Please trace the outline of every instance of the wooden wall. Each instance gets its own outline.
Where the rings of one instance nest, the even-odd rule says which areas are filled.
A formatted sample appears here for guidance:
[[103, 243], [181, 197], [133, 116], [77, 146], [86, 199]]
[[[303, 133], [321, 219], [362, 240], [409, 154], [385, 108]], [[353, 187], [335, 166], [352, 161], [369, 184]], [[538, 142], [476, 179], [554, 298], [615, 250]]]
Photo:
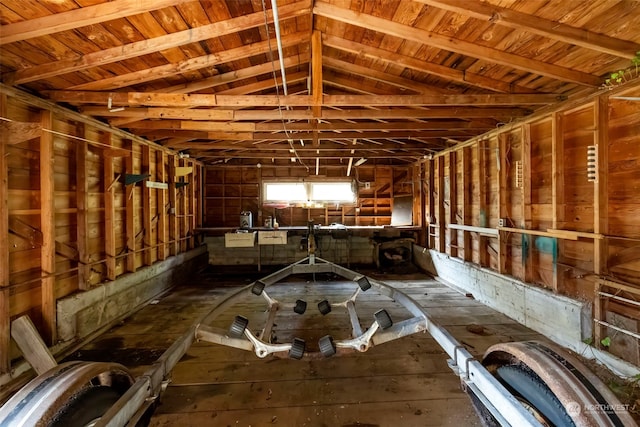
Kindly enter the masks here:
[[394, 196], [413, 194], [413, 167], [393, 168], [389, 166], [379, 166], [363, 165], [355, 168], [351, 176], [357, 181], [358, 193], [357, 203], [353, 205], [329, 205], [321, 207], [287, 207], [262, 205], [262, 181], [311, 179], [326, 180], [337, 180], [346, 178], [346, 168], [321, 168], [318, 175], [311, 174], [303, 167], [262, 166], [261, 168], [254, 166], [233, 167], [216, 165], [207, 167], [205, 171], [205, 227], [239, 227], [240, 211], [252, 211], [254, 227], [263, 225], [266, 217], [276, 217], [280, 226], [306, 226], [311, 219], [317, 224], [328, 225], [332, 223], [339, 223], [347, 225], [390, 225]]
[[[0, 251], [3, 257], [0, 308], [0, 373], [7, 372], [10, 365], [9, 325], [11, 320], [23, 314], [29, 315], [48, 344], [56, 344], [56, 301], [68, 295], [107, 284], [120, 276], [193, 248], [198, 244], [195, 229], [202, 224], [200, 201], [202, 166], [189, 159], [182, 159], [175, 153], [67, 110], [4, 87], [0, 100], [1, 134], [0, 151], [2, 179]], [[168, 189], [148, 188], [146, 181], [168, 183]], [[125, 186], [125, 178], [147, 175], [143, 181]]]
[[[636, 301], [640, 300], [640, 100], [640, 84], [619, 93], [606, 93], [556, 111], [540, 114], [526, 121], [505, 126], [473, 142], [422, 162], [423, 191], [428, 192], [422, 197], [427, 231], [424, 244], [441, 252], [545, 288], [553, 292], [593, 303], [595, 319], [606, 320], [612, 314], [625, 316], [625, 330], [637, 333], [640, 320], [640, 311], [635, 304], [603, 296], [602, 291]], [[597, 178], [591, 182], [587, 175], [587, 149], [594, 145], [597, 153]], [[596, 345], [604, 335], [629, 336], [595, 321]], [[638, 354], [638, 339], [632, 340], [632, 353]], [[623, 357], [629, 356], [618, 348]]]

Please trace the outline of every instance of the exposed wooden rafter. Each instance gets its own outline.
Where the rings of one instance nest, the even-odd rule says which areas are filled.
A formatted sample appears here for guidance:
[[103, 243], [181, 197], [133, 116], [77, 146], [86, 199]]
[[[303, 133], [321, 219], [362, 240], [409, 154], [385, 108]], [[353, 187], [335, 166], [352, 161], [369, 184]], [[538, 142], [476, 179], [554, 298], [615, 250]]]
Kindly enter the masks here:
[[548, 20], [485, 2], [477, 2], [461, 0], [415, 0], [422, 3], [439, 8], [483, 20], [487, 20], [497, 24], [520, 30], [526, 31], [556, 40], [624, 58], [633, 58], [636, 52], [640, 50], [640, 44], [624, 40], [617, 39], [583, 29], [570, 26], [560, 22]]
[[504, 65], [568, 82], [589, 86], [598, 86], [601, 82], [597, 76], [543, 62], [537, 60], [516, 55], [503, 51], [440, 35], [436, 33], [401, 24], [388, 20], [338, 7], [325, 2], [319, 1], [314, 4], [314, 14], [375, 31], [379, 31], [399, 38], [423, 43], [428, 40], [429, 45], [454, 52], [456, 52], [493, 63]]
[[92, 6], [84, 7], [51, 15], [6, 25], [0, 26], [0, 45], [42, 36], [95, 24], [128, 16], [152, 11], [171, 6], [175, 6], [191, 0], [116, 0]]
[[[264, 13], [258, 12], [252, 14], [189, 29], [138, 42], [103, 50], [77, 57], [40, 65], [20, 70], [6, 77], [5, 81], [21, 84], [50, 77], [137, 57], [159, 51], [205, 40], [213, 34], [220, 36], [264, 25], [265, 21]], [[309, 2], [305, 1], [283, 6], [280, 10], [280, 19], [288, 19], [309, 13]], [[268, 20], [273, 21], [272, 12], [268, 11]]]

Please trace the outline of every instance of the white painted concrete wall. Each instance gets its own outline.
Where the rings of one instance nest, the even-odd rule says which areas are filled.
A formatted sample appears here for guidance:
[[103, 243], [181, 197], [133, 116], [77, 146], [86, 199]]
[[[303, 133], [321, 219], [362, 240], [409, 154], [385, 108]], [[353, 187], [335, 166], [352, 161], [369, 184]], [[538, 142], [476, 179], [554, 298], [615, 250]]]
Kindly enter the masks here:
[[[58, 336], [63, 343], [76, 341], [85, 337], [105, 326], [129, 314], [174, 285], [179, 279], [176, 275], [198, 257], [206, 257], [207, 246], [201, 246], [193, 250], [171, 257], [164, 261], [140, 269], [134, 273], [126, 274], [113, 281], [87, 291], [71, 295], [57, 301]], [[206, 258], [201, 263], [206, 267]]]
[[523, 325], [544, 335], [553, 341], [588, 358], [596, 359], [621, 376], [632, 377], [640, 372], [639, 368], [610, 354], [585, 344], [583, 340], [592, 336], [592, 308], [591, 303], [577, 300], [563, 296], [521, 281], [478, 266], [414, 244], [414, 262], [424, 270], [432, 274], [438, 279], [463, 292], [472, 294], [475, 299], [517, 321]]

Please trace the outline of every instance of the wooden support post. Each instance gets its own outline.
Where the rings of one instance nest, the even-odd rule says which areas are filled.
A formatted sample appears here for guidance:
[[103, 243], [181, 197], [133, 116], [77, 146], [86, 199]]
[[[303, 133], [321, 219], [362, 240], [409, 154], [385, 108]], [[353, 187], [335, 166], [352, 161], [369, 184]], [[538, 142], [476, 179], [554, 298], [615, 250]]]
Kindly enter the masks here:
[[[112, 184], [115, 178], [114, 173], [113, 157], [105, 155], [103, 158], [104, 165], [103, 182], [104, 192], [103, 194], [104, 200], [105, 229], [104, 227], [106, 263], [107, 275], [108, 280], [115, 280], [117, 275], [116, 242], [115, 219], [115, 200], [114, 189]], [[101, 134], [101, 142], [106, 145], [112, 145], [111, 133], [105, 132]]]
[[[458, 223], [456, 216], [457, 214], [457, 160], [456, 151], [450, 151], [448, 155], [449, 165], [449, 213], [448, 224], [454, 224]], [[458, 231], [449, 227], [449, 255], [452, 257], [458, 257]]]
[[[8, 222], [9, 215], [8, 204], [8, 167], [7, 148], [5, 143], [0, 141], [0, 193], [4, 195], [0, 199], [0, 375], [10, 371], [10, 300], [9, 302], [10, 294], [9, 290], [10, 276]], [[7, 117], [7, 96], [4, 94], [0, 94], [0, 116]]]
[[[157, 224], [158, 254], [158, 258], [161, 260], [165, 260], [168, 256], [168, 248], [167, 243], [169, 239], [168, 237], [167, 202], [167, 194], [170, 189], [165, 190], [159, 190], [156, 198], [157, 206], [158, 224]], [[158, 150], [156, 153], [156, 168], [157, 178], [159, 182], [167, 183], [166, 162], [166, 153], [162, 150]]]
[[191, 182], [189, 186], [190, 191], [189, 206], [189, 215], [188, 219], [189, 225], [189, 249], [195, 248], [195, 230], [197, 226], [197, 217], [196, 212], [197, 208], [198, 192], [200, 177], [199, 173], [200, 167], [196, 164], [192, 162], [193, 170]]
[[[564, 229], [564, 211], [565, 207], [564, 200], [564, 150], [563, 127], [563, 115], [554, 111], [552, 122], [552, 229]], [[557, 265], [557, 254], [554, 255], [552, 290], [557, 293], [559, 286], [559, 281]], [[556, 246], [556, 251], [558, 251], [559, 242]]]
[[426, 201], [425, 196], [425, 187], [424, 183], [425, 175], [424, 162], [419, 162], [414, 168], [413, 182], [419, 184], [411, 186], [414, 190], [413, 196], [414, 200], [419, 200], [419, 203], [413, 203], [414, 208], [413, 219], [413, 224], [420, 227], [419, 237], [417, 241], [418, 244], [427, 246], [426, 240], [428, 233], [427, 221], [425, 217], [425, 205]]
[[445, 254], [446, 248], [446, 229], [445, 206], [444, 207], [445, 199], [445, 178], [444, 174], [445, 160], [444, 156], [439, 156], [437, 159], [437, 171], [438, 187], [437, 208], [438, 216], [437, 214], [438, 232], [438, 251]]
[[[477, 143], [477, 156], [478, 166], [476, 179], [478, 187], [478, 203], [479, 211], [478, 226], [483, 227], [488, 227], [486, 193], [486, 155], [485, 150], [486, 144], [486, 140], [479, 140]], [[478, 234], [478, 264], [481, 266], [488, 266], [488, 258], [487, 237]]]
[[[41, 285], [41, 308], [43, 324], [42, 338], [49, 345], [56, 343], [56, 304], [55, 281], [55, 264], [56, 259], [55, 246], [55, 202], [53, 133], [43, 131], [40, 140], [40, 227], [43, 237], [43, 243], [41, 247], [41, 270], [42, 274]], [[43, 129], [53, 129], [53, 113], [44, 109], [41, 113], [41, 123]]]
[[[509, 151], [509, 134], [503, 132], [498, 135], [498, 142], [499, 168], [497, 176], [498, 182], [498, 198], [499, 218], [508, 218], [507, 197], [508, 186], [507, 183], [508, 174], [507, 165], [507, 154]], [[504, 233], [499, 234], [498, 262], [498, 272], [501, 274], [508, 274], [507, 267], [507, 260], [509, 257], [507, 241], [507, 235]]]
[[11, 335], [24, 357], [38, 375], [42, 374], [57, 366], [57, 362], [42, 339], [29, 317], [25, 315], [13, 320], [11, 327]]
[[[531, 127], [529, 123], [522, 126], [522, 151], [521, 155], [522, 163], [522, 214], [523, 222], [520, 227], [528, 230], [532, 229], [532, 179], [531, 172], [532, 168], [531, 163]], [[522, 239], [527, 245], [523, 244], [522, 264], [525, 282], [533, 282], [533, 270], [532, 239], [530, 235], [522, 235]]]
[[[135, 272], [137, 268], [136, 265], [136, 232], [135, 228], [136, 218], [136, 208], [135, 185], [136, 184], [124, 185], [126, 213], [125, 227], [126, 231], [126, 245], [127, 249], [126, 262], [127, 272]], [[125, 162], [126, 174], [135, 174], [134, 167], [134, 142], [131, 140], [123, 140], [124, 148], [130, 151], [131, 155], [125, 158]]]
[[[312, 108], [313, 116], [318, 118], [321, 117], [323, 80], [322, 73], [322, 43], [321, 32], [315, 29], [312, 34], [311, 44], [312, 58], [311, 80], [313, 103], [314, 104]], [[313, 135], [317, 135], [316, 131]], [[314, 144], [316, 140], [314, 136]]]
[[[597, 156], [597, 173], [594, 185], [594, 234], [609, 234], [608, 219], [608, 187], [609, 143], [608, 116], [609, 100], [608, 96], [601, 95], [595, 105], [595, 122], [596, 126], [595, 141]], [[607, 239], [594, 239], [594, 271], [598, 276], [608, 274], [607, 261], [608, 250]], [[600, 281], [596, 280], [594, 292], [594, 317], [598, 320], [603, 320], [602, 300], [599, 294], [600, 288]], [[601, 346], [600, 342], [606, 334], [605, 327], [597, 322], [594, 326], [594, 340], [596, 346]]]
[[435, 161], [431, 159], [427, 162], [428, 167], [427, 196], [427, 210], [428, 234], [428, 248], [435, 249], [435, 231], [431, 225], [435, 226]]
[[[88, 214], [88, 179], [87, 162], [88, 142], [81, 140], [75, 141], [76, 159], [76, 195], [77, 217], [77, 240], [78, 262], [78, 287], [81, 291], [89, 289], [90, 283], [90, 276], [91, 270], [89, 266], [89, 248], [88, 237], [89, 233]], [[85, 127], [84, 123], [77, 123], [76, 128], [76, 132], [79, 137], [85, 138]]]
[[[461, 189], [463, 196], [462, 212], [463, 224], [467, 225], [471, 223], [471, 201], [470, 196], [473, 185], [471, 179], [472, 174], [471, 157], [471, 148], [467, 146], [462, 148], [461, 153], [462, 158], [461, 185]], [[463, 259], [467, 262], [472, 262], [473, 249], [471, 239], [471, 233], [467, 231], [463, 230]]]
[[[609, 152], [608, 109], [609, 105], [608, 96], [601, 95], [595, 105], [595, 121], [597, 128], [595, 136], [595, 141], [597, 156], [597, 173], [594, 188], [594, 233], [608, 235], [608, 224], [608, 169], [609, 161], [608, 156]], [[596, 239], [594, 242], [594, 272], [599, 275], [607, 274], [607, 239]]]
[[[189, 221], [188, 212], [190, 188], [192, 184], [191, 180], [193, 179], [193, 172], [183, 178], [185, 182], [189, 182], [189, 185], [181, 187], [180, 192], [180, 223], [179, 227], [180, 245], [180, 252], [186, 252], [188, 248], [187, 247], [188, 242], [185, 238], [188, 233], [188, 227]], [[181, 158], [180, 162], [180, 166], [185, 167], [187, 166], [187, 161]]]
[[[152, 238], [152, 224], [151, 201], [151, 190], [143, 181], [142, 186], [143, 228], [143, 259], [144, 265], [151, 265], [153, 262], [153, 251], [152, 247], [153, 243]], [[150, 174], [149, 180], [155, 181], [155, 177], [151, 175], [150, 160], [150, 147], [147, 145], [141, 145], [142, 159], [142, 174]]]
[[178, 211], [177, 201], [176, 178], [176, 155], [168, 155], [169, 183], [169, 215], [169, 230], [170, 250], [169, 252], [172, 257], [179, 253], [179, 248], [177, 240], [179, 236], [177, 227], [178, 225], [176, 215]]

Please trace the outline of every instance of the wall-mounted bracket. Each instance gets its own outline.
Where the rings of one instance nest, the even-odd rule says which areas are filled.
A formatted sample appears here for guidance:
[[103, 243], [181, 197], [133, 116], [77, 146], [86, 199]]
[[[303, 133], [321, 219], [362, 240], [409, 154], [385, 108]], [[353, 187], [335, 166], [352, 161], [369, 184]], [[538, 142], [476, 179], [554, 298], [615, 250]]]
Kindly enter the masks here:
[[179, 188], [187, 186], [190, 183], [188, 182], [176, 182], [175, 185], [176, 188]]
[[143, 181], [151, 176], [150, 174], [125, 174], [124, 179], [124, 184], [127, 185], [135, 184]]

